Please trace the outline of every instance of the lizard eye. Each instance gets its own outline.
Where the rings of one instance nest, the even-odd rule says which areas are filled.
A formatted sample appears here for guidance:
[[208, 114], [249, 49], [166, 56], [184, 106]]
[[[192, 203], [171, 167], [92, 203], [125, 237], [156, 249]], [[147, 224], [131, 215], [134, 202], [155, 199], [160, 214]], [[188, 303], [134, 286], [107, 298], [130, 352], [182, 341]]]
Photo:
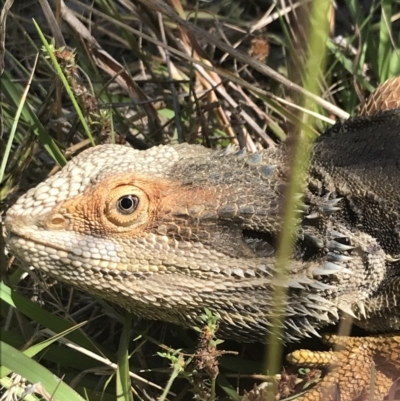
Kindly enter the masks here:
[[111, 190], [105, 200], [105, 205], [104, 214], [108, 221], [121, 229], [140, 225], [146, 222], [149, 216], [149, 199], [146, 193], [139, 188], [133, 185], [121, 185]]
[[139, 198], [135, 195], [130, 194], [128, 195], [123, 196], [117, 200], [117, 209], [121, 214], [126, 215], [132, 214], [137, 208], [139, 204]]

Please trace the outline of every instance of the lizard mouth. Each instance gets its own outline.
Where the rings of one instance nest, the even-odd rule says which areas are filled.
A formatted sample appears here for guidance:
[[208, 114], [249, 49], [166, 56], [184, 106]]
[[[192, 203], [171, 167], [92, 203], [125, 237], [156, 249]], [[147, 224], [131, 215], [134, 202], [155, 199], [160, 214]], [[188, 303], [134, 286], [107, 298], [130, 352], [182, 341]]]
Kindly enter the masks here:
[[8, 235], [6, 240], [10, 247], [13, 249], [17, 252], [19, 248], [17, 244], [21, 240], [28, 242], [28, 241], [44, 247], [51, 248], [52, 248], [57, 251], [67, 251], [64, 247], [58, 246], [54, 244], [49, 245], [46, 241], [41, 241], [41, 240], [30, 235], [16, 233], [15, 231], [9, 231]]

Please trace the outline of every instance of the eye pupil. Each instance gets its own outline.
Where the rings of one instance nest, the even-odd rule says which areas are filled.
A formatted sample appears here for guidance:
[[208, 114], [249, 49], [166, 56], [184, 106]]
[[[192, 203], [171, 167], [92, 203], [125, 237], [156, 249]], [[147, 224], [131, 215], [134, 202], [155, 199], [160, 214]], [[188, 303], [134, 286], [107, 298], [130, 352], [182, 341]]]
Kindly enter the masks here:
[[139, 203], [139, 200], [137, 196], [133, 195], [126, 195], [118, 199], [117, 204], [118, 211], [122, 214], [129, 214], [133, 213], [136, 209]]

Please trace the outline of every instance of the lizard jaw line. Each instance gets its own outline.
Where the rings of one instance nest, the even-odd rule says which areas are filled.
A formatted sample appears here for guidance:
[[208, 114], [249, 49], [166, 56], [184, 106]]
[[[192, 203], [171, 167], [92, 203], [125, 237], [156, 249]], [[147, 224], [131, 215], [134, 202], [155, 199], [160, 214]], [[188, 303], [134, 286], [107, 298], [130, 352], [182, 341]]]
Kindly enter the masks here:
[[[25, 255], [23, 259], [27, 261], [30, 264], [35, 265], [35, 262], [29, 259], [28, 253], [34, 251], [44, 251], [53, 256], [52, 262], [47, 263], [50, 265], [56, 261], [63, 259], [68, 259], [72, 265], [78, 261], [86, 261], [91, 265], [89, 269], [95, 269], [102, 273], [106, 273], [112, 271], [123, 271], [130, 272], [126, 264], [104, 258], [93, 259], [93, 256], [86, 257], [77, 253], [72, 250], [54, 243], [50, 244], [44, 240], [40, 240], [32, 235], [15, 233], [15, 231], [10, 231], [7, 241], [9, 245], [16, 253], [20, 253], [21, 249], [24, 251]], [[144, 271], [136, 273], [146, 273]], [[101, 266], [106, 264], [108, 266]]]

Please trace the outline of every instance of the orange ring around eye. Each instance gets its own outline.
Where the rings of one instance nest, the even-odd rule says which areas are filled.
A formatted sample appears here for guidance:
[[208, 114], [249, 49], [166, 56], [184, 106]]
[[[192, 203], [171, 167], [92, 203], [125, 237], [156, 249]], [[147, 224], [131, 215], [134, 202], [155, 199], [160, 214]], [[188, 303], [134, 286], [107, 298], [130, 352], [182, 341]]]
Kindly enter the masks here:
[[[149, 208], [149, 200], [147, 194], [138, 187], [131, 185], [122, 185], [110, 191], [105, 202], [105, 217], [113, 224], [119, 227], [128, 227], [141, 225], [147, 221]], [[132, 210], [127, 211], [125, 212], [121, 211], [121, 199], [125, 197], [132, 200]]]

